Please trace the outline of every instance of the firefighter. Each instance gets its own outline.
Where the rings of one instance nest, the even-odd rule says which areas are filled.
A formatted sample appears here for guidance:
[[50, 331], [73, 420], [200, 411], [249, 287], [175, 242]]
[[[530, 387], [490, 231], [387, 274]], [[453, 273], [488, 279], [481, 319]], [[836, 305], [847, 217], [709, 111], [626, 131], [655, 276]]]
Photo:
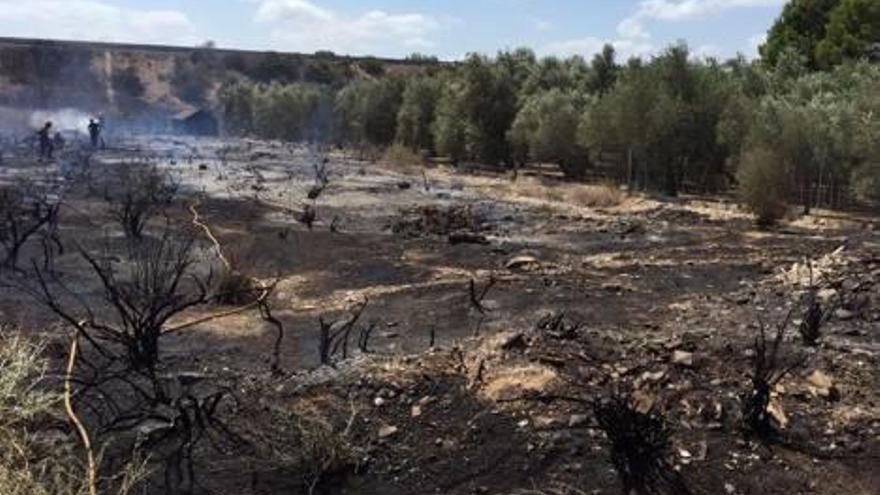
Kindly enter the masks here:
[[88, 130], [91, 142], [92, 149], [97, 149], [101, 141], [101, 125], [94, 119], [90, 119], [88, 126]]
[[53, 123], [49, 121], [37, 132], [39, 143], [40, 159], [47, 159], [51, 160], [53, 157], [54, 146], [51, 134]]

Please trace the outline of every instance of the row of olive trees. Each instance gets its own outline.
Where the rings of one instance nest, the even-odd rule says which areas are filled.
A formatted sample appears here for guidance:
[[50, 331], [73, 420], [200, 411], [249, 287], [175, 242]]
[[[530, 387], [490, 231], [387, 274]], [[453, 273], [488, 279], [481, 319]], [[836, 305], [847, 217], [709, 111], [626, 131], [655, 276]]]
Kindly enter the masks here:
[[[512, 164], [514, 156], [511, 129], [518, 114], [529, 99], [539, 98], [551, 89], [587, 95], [604, 93], [612, 87], [620, 70], [615, 62], [613, 49], [609, 46], [588, 65], [580, 56], [563, 60], [551, 56], [539, 61], [531, 50], [523, 49], [499, 54], [494, 58], [471, 54], [462, 64], [440, 66], [432, 65], [420, 74], [405, 77], [392, 75], [384, 78], [355, 80], [338, 90], [307, 84], [258, 84], [239, 82], [227, 84], [219, 94], [227, 131], [237, 134], [252, 134], [267, 138], [300, 139], [318, 137], [346, 145], [367, 144], [383, 146], [398, 142], [415, 150], [425, 150], [451, 157], [455, 160], [472, 159], [494, 164]], [[303, 128], [321, 130], [321, 135], [305, 133]]]
[[797, 77], [782, 79], [777, 73], [764, 78], [766, 91], [751, 97], [742, 92], [738, 95], [738, 101], [729, 107], [723, 119], [721, 136], [736, 153], [740, 190], [763, 222], [770, 223], [781, 216], [787, 204], [799, 204], [807, 214], [813, 206], [840, 206], [851, 198], [871, 203], [880, 199], [880, 104], [880, 67], [864, 63], [839, 66], [831, 72], [803, 73]]
[[[221, 94], [229, 131], [280, 139], [322, 139], [348, 146], [366, 144], [382, 147], [395, 144], [449, 158], [454, 162], [473, 161], [510, 168], [532, 162], [558, 163], [568, 175], [580, 176], [586, 171], [638, 188], [676, 195], [682, 190], [723, 190], [739, 184], [747, 196], [749, 187], [763, 190], [759, 196], [773, 206], [777, 218], [787, 203], [801, 203], [807, 212], [813, 205], [838, 205], [855, 193], [859, 199], [874, 199], [880, 168], [876, 163], [877, 85], [880, 80], [877, 67], [864, 62], [848, 62], [828, 72], [812, 72], [809, 60], [793, 48], [775, 56], [775, 64], [738, 58], [723, 62], [696, 58], [680, 43], [647, 60], [633, 59], [620, 65], [609, 45], [589, 63], [579, 57], [538, 59], [530, 49], [502, 52], [494, 57], [471, 55], [461, 63], [436, 66], [419, 74], [356, 80], [338, 90], [308, 84], [266, 85], [239, 83], [225, 87]], [[766, 173], [754, 171], [758, 166], [779, 168]]]

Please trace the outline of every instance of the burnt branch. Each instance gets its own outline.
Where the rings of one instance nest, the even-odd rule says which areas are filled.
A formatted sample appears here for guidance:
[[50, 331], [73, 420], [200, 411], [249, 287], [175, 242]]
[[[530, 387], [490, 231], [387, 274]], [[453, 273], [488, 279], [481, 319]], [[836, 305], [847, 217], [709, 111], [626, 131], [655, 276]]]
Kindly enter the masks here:
[[139, 168], [133, 164], [124, 167], [116, 179], [116, 183], [105, 185], [104, 197], [110, 208], [110, 214], [119, 224], [126, 236], [132, 239], [141, 239], [146, 226], [151, 219], [173, 203], [180, 185], [173, 181], [169, 175], [163, 174], [155, 167]]
[[469, 283], [469, 300], [471, 305], [482, 315], [486, 314], [487, 310], [483, 304], [483, 302], [491, 289], [496, 285], [497, 279], [491, 274], [490, 277], [486, 284], [480, 289], [477, 288], [477, 282], [472, 278]]
[[35, 235], [42, 233], [45, 239], [49, 239], [60, 247], [60, 241], [57, 236], [57, 228], [61, 201], [53, 200], [48, 192], [29, 183], [22, 182], [11, 186], [0, 189], [0, 247], [3, 251], [0, 260], [0, 268], [17, 271], [22, 248]]

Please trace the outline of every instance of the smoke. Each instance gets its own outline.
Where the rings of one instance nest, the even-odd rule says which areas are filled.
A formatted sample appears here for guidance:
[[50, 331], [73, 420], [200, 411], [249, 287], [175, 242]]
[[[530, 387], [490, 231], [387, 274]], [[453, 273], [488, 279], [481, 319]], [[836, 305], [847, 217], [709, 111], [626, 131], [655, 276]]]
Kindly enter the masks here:
[[87, 134], [90, 115], [77, 109], [69, 108], [56, 110], [41, 110], [33, 112], [30, 117], [29, 123], [32, 128], [40, 128], [47, 122], [52, 122], [53, 128], [56, 132], [71, 131]]

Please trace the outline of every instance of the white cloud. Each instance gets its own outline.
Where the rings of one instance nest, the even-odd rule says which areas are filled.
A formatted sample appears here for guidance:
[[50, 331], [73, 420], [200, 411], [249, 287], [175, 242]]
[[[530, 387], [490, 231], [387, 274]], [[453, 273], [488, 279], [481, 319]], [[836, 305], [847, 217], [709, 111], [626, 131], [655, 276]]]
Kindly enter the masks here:
[[644, 28], [641, 22], [636, 18], [627, 18], [618, 25], [617, 30], [618, 34], [624, 38], [631, 39], [646, 39], [650, 38], [650, 34]]
[[0, 0], [0, 22], [5, 36], [12, 36], [101, 41], [112, 41], [142, 43], [172, 43], [191, 44], [197, 41], [195, 26], [184, 13], [172, 10], [151, 10], [122, 8], [104, 0], [34, 0], [20, 1]]
[[274, 22], [295, 19], [300, 19], [306, 21], [319, 20], [328, 21], [333, 19], [333, 13], [306, 1], [300, 0], [268, 0], [259, 5], [256, 15], [256, 20], [263, 22]]
[[759, 55], [759, 47], [765, 43], [767, 39], [767, 33], [761, 33], [750, 37], [747, 42], [747, 50], [744, 54], [745, 57], [750, 60], [757, 58]]
[[635, 13], [621, 22], [617, 28], [618, 34], [625, 39], [634, 40], [644, 40], [650, 38], [650, 34], [645, 25], [646, 21], [656, 20], [669, 22], [692, 21], [720, 15], [727, 11], [735, 9], [770, 7], [778, 7], [784, 5], [787, 0], [641, 0]]
[[392, 14], [377, 9], [357, 16], [347, 16], [325, 9], [305, 0], [264, 0], [256, 10], [255, 21], [271, 26], [271, 41], [279, 48], [295, 51], [310, 52], [324, 49], [349, 54], [359, 54], [380, 53], [384, 55], [403, 55], [413, 48], [430, 48], [435, 46], [428, 36], [444, 27], [444, 22], [429, 16], [417, 13]]
[[678, 21], [699, 19], [720, 14], [732, 9], [781, 6], [788, 0], [645, 0], [640, 3], [635, 18], [650, 18], [671, 21]]

